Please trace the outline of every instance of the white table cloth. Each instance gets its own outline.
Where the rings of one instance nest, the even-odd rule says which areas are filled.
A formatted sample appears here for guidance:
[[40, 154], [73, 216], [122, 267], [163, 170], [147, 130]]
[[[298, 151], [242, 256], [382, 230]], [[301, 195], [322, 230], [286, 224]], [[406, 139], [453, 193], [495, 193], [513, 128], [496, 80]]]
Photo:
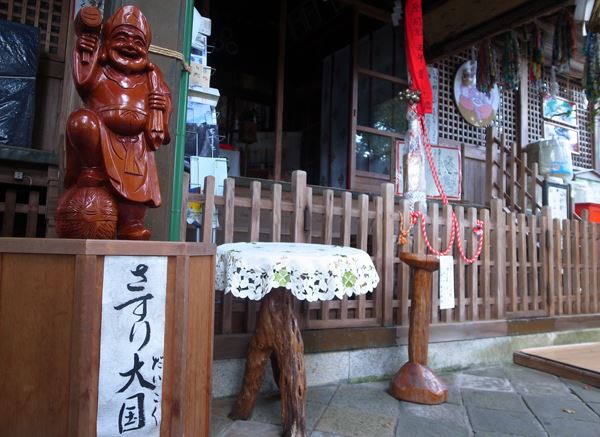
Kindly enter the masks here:
[[370, 257], [365, 251], [348, 247], [298, 243], [259, 243], [234, 243], [221, 245], [217, 247], [215, 288], [232, 294], [237, 297], [261, 300], [272, 288], [285, 287], [298, 299], [310, 301], [324, 300], [368, 293], [375, 289], [380, 279]]

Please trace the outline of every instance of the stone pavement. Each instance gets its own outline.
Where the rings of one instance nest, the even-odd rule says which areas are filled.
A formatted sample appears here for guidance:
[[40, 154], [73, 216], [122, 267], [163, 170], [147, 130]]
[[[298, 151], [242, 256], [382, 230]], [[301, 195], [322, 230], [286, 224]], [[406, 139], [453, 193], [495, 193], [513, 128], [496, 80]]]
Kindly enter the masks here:
[[[346, 383], [308, 388], [307, 413], [307, 428], [311, 437], [359, 436], [374, 437], [447, 437], [479, 436], [492, 437], [527, 436], [575, 437], [600, 437], [600, 390], [583, 384], [515, 365], [506, 365], [438, 374], [449, 386], [449, 398], [447, 404], [428, 406], [397, 401], [387, 393], [388, 381], [351, 384]], [[259, 397], [251, 421], [232, 421], [226, 418], [235, 398], [213, 399], [212, 424], [212, 437], [281, 436], [280, 405], [277, 393]]]

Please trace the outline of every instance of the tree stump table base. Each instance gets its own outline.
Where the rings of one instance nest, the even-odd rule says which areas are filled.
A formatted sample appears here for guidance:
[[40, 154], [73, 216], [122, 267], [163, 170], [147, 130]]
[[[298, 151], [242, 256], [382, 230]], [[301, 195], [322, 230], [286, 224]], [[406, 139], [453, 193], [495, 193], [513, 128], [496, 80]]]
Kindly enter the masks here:
[[228, 417], [233, 420], [248, 420], [251, 416], [264, 374], [267, 361], [271, 359], [274, 377], [280, 390], [283, 433], [284, 437], [306, 437], [305, 411], [306, 397], [306, 380], [303, 355], [304, 349], [302, 338], [293, 309], [293, 296], [287, 290], [279, 288], [268, 293], [262, 301], [258, 316], [256, 332], [250, 342], [248, 351], [243, 384], [235, 404]]
[[410, 313], [409, 336], [409, 361], [396, 374], [390, 383], [390, 392], [397, 399], [424, 404], [440, 404], [447, 400], [447, 389], [444, 383], [439, 380], [427, 366], [428, 360], [429, 326], [429, 316], [431, 312], [431, 301], [430, 297], [432, 272], [439, 268], [439, 260], [436, 256], [408, 253], [401, 253], [400, 259], [414, 269], [414, 274], [411, 289], [412, 295]]

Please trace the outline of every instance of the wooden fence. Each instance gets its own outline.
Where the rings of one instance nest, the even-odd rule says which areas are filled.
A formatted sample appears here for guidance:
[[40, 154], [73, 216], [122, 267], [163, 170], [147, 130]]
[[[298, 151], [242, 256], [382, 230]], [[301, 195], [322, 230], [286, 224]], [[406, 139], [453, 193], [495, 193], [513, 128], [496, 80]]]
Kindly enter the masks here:
[[[380, 196], [370, 196], [307, 186], [305, 172], [294, 172], [292, 185], [253, 181], [248, 186], [236, 187], [234, 179], [227, 179], [223, 196], [212, 195], [214, 184], [213, 177], [207, 178], [205, 185], [207, 195], [193, 195], [205, 202], [203, 223], [211, 223], [214, 210], [218, 213], [217, 244], [239, 241], [288, 241], [346, 245], [364, 249], [371, 255], [381, 280], [376, 290], [368, 295], [327, 302], [297, 302], [298, 320], [306, 329], [408, 325], [410, 304], [408, 267], [399, 261], [398, 250], [424, 252], [426, 247], [420, 232], [413, 231], [406, 246], [399, 247], [396, 243], [401, 221], [407, 223], [409, 213], [406, 202], [395, 198], [392, 184], [382, 184]], [[439, 310], [437, 293], [433, 293], [431, 323], [445, 323], [552, 315], [595, 313], [599, 311], [598, 271], [600, 266], [598, 257], [600, 225], [582, 221], [552, 219], [547, 208], [537, 215], [504, 212], [502, 200], [494, 198], [489, 209], [466, 208], [462, 206], [444, 207], [438, 203], [430, 202], [427, 207], [427, 231], [434, 248], [445, 248], [450, 237], [451, 207], [457, 215], [464, 246], [470, 255], [478, 242], [471, 229], [479, 217], [485, 224], [483, 252], [476, 263], [466, 266], [454, 250], [455, 309]], [[216, 313], [216, 334], [253, 332], [256, 322], [258, 303], [217, 292]], [[202, 241], [211, 241], [212, 235], [210, 224], [202, 229]], [[432, 287], [437, 290], [437, 276]]]
[[1, 225], [0, 236], [5, 237], [49, 237], [54, 236], [54, 211], [56, 207], [58, 192], [58, 169], [51, 165], [44, 168], [38, 168], [22, 165], [18, 167], [18, 171], [23, 175], [21, 180], [16, 180], [14, 175], [16, 166], [0, 166], [0, 221]]

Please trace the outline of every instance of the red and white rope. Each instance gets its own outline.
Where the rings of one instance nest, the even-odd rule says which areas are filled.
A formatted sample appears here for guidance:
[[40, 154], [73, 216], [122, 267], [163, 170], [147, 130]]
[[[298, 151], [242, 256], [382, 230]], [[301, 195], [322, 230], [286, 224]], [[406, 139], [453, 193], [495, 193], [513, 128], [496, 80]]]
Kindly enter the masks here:
[[[471, 264], [479, 258], [483, 247], [484, 237], [484, 224], [482, 220], [477, 220], [472, 230], [478, 239], [478, 243], [477, 248], [473, 256], [468, 258], [463, 248], [462, 239], [460, 235], [460, 229], [457, 217], [452, 209], [452, 216], [451, 234], [449, 239], [448, 246], [444, 251], [439, 251], [432, 247], [426, 232], [426, 217], [424, 213], [420, 211], [413, 211], [410, 216], [410, 226], [415, 225], [420, 217], [421, 223], [421, 231], [426, 244], [430, 252], [438, 256], [448, 255], [452, 250], [455, 238], [458, 236], [457, 243], [458, 250], [461, 257], [467, 265]], [[433, 159], [429, 137], [426, 130], [424, 116], [417, 113], [413, 104], [409, 107], [418, 117], [422, 137], [427, 158], [432, 174], [434, 182], [444, 205], [447, 206], [449, 202], [441, 183]]]

